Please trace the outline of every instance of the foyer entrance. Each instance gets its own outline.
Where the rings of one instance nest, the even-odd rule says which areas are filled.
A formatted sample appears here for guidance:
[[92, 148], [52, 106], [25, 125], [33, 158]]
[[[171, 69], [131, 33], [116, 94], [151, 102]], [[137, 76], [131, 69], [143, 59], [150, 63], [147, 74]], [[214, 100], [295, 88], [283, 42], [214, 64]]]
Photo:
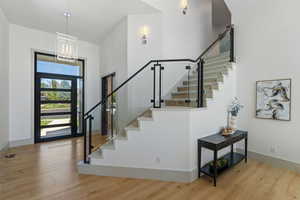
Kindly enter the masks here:
[[35, 53], [35, 142], [43, 142], [72, 137], [82, 136], [82, 125], [84, 109], [84, 60], [79, 60], [73, 63], [66, 63], [57, 61], [55, 56], [53, 55], [41, 53]]

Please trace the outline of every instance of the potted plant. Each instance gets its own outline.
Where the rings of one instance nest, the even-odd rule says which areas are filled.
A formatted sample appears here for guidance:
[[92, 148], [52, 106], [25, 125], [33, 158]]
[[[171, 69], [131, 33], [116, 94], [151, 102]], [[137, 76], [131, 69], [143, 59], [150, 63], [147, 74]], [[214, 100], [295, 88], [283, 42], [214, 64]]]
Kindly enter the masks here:
[[[221, 159], [218, 159], [216, 164], [217, 172], [219, 173], [225, 169], [228, 168], [228, 164], [229, 164], [227, 159], [223, 158], [219, 158]], [[214, 166], [214, 161], [211, 161], [209, 164], [209, 168], [210, 172], [214, 172], [215, 167]]]
[[237, 128], [237, 117], [240, 111], [244, 106], [241, 104], [240, 103], [237, 97], [236, 96], [230, 105], [229, 104], [228, 111], [228, 116], [230, 116], [228, 122], [228, 128], [231, 128], [234, 132]]

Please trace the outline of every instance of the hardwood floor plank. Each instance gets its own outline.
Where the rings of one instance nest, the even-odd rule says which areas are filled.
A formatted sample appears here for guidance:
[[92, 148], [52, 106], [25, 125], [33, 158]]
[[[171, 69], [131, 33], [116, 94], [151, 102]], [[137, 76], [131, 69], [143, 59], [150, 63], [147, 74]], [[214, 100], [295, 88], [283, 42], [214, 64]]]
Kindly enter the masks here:
[[[11, 153], [17, 155], [13, 158], [9, 159], [2, 157], [0, 159], [0, 199], [5, 200], [115, 200], [198, 200], [200, 199], [209, 200], [295, 200], [300, 199], [300, 174], [284, 169], [274, 168], [269, 165], [250, 159], [248, 164], [241, 163], [219, 177], [217, 187], [213, 187], [211, 180], [204, 177], [192, 183], [187, 183], [165, 182], [153, 180], [132, 179], [128, 178], [103, 177], [78, 174], [76, 165], [79, 160], [82, 160], [83, 156], [82, 152], [83, 144], [82, 138], [76, 138], [74, 139], [64, 140], [9, 149], [5, 154]], [[96, 134], [97, 144], [100, 142], [105, 142], [105, 138]]]

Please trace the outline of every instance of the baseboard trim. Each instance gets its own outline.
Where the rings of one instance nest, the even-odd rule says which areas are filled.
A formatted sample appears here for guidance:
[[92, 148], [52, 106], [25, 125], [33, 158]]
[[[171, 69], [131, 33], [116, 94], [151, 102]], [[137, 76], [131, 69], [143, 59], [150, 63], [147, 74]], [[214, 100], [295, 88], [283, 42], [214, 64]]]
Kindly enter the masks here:
[[9, 147], [17, 147], [21, 146], [34, 144], [34, 143], [33, 139], [27, 139], [23, 140], [19, 140], [11, 141], [9, 143]]
[[[266, 155], [261, 154], [254, 152], [248, 151], [248, 157], [259, 161], [265, 163], [272, 165], [273, 167], [282, 168], [288, 169], [295, 172], [300, 173], [300, 164], [298, 163], [293, 162], [284, 160]], [[237, 152], [239, 152], [243, 153], [245, 151], [241, 149], [237, 149]]]
[[0, 144], [0, 158], [2, 155], [2, 153], [6, 151], [9, 147], [9, 143], [8, 142], [6, 143]]
[[164, 181], [181, 182], [187, 183], [192, 182], [197, 179], [197, 169], [190, 171], [163, 170], [159, 169], [152, 169], [138, 168], [124, 167], [106, 166], [94, 165], [84, 164], [83, 162], [79, 162], [77, 166], [78, 168], [78, 172], [81, 174], [93, 175], [102, 176], [119, 177], [126, 178], [147, 179]]

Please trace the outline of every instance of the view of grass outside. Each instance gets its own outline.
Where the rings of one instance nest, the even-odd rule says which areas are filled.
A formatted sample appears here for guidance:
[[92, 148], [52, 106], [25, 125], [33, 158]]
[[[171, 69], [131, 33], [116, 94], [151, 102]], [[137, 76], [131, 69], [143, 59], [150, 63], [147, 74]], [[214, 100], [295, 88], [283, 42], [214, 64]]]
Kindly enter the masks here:
[[63, 109], [70, 110], [70, 104], [63, 104], [57, 103], [59, 104], [42, 104], [41, 106], [41, 110], [43, 111], [47, 111], [45, 112], [50, 111], [60, 110]]
[[45, 126], [50, 124], [53, 120], [54, 119], [42, 119], [41, 122], [41, 126]]

